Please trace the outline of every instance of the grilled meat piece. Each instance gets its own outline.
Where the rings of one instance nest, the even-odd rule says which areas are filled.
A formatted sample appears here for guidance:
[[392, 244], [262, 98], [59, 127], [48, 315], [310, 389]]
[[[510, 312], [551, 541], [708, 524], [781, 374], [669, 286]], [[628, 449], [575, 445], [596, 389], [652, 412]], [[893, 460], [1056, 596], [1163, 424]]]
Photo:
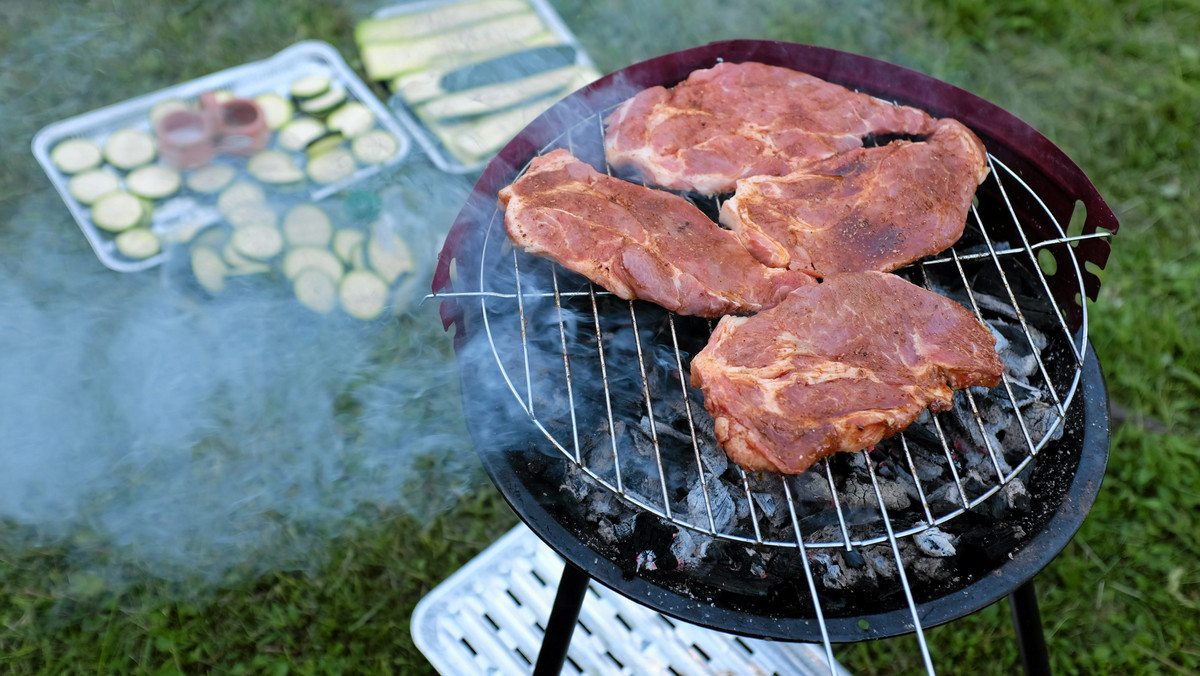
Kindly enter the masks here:
[[736, 194], [722, 205], [720, 219], [759, 260], [770, 266], [802, 270], [819, 277], [840, 272], [872, 270], [889, 271], [948, 247], [961, 237], [975, 190], [988, 173], [986, 150], [972, 131], [953, 119], [941, 119], [925, 142], [899, 140], [881, 147], [855, 149], [821, 161], [782, 177], [760, 176], [738, 180]]
[[691, 361], [691, 383], [703, 390], [705, 407], [714, 418], [716, 438], [732, 460], [749, 471], [802, 472], [818, 460], [838, 451], [858, 451], [906, 428], [926, 407], [936, 412], [951, 407], [952, 390], [973, 386], [995, 387], [1004, 368], [995, 351], [995, 337], [969, 311], [952, 301], [887, 273], [865, 272], [829, 276], [821, 284], [796, 290], [776, 307], [748, 318], [728, 317], [721, 320], [706, 346]]
[[514, 244], [532, 254], [552, 258], [565, 268], [581, 274], [624, 299], [646, 299], [681, 314], [715, 317], [733, 313], [751, 313], [775, 304], [794, 288], [816, 284], [803, 273], [764, 266], [750, 255], [731, 233], [723, 230], [686, 199], [672, 193], [648, 188], [602, 174], [561, 148], [533, 160], [526, 174], [499, 193], [507, 231]]
[[649, 182], [668, 189], [693, 191], [708, 195], [732, 192], [738, 178], [759, 175], [782, 175], [819, 160], [863, 146], [862, 139], [869, 135], [927, 135], [936, 121], [920, 109], [890, 104], [801, 72], [752, 62], [738, 64], [726, 62], [694, 73], [673, 88], [653, 87], [642, 91], [624, 103], [606, 119], [605, 146], [608, 163], [615, 168], [634, 167]]

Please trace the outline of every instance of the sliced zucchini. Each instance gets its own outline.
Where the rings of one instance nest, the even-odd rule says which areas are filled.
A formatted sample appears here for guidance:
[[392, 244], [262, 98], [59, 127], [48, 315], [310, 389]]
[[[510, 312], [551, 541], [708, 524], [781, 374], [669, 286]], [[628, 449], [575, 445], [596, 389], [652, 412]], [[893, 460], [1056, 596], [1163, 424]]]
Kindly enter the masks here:
[[344, 263], [353, 267], [362, 267], [365, 236], [363, 232], [354, 228], [343, 228], [337, 230], [333, 236], [333, 250]]
[[382, 314], [387, 300], [388, 286], [378, 275], [366, 270], [353, 270], [345, 275], [338, 288], [338, 295], [342, 306], [346, 313], [353, 317], [363, 320], [371, 320]]
[[213, 91], [213, 95], [214, 101], [218, 104], [222, 104], [237, 98], [233, 92], [227, 89], [220, 89]]
[[291, 101], [275, 93], [269, 92], [255, 96], [254, 100], [262, 110], [268, 129], [278, 130], [291, 120], [294, 112], [294, 107]]
[[265, 196], [261, 187], [253, 183], [240, 181], [223, 190], [217, 200], [217, 205], [220, 212], [228, 218], [228, 214], [240, 207], [264, 204]]
[[330, 89], [319, 96], [309, 99], [303, 100], [299, 102], [299, 108], [304, 112], [312, 115], [325, 116], [346, 102], [347, 96], [346, 90], [341, 85]]
[[53, 165], [65, 174], [74, 174], [98, 167], [102, 160], [102, 154], [98, 145], [89, 139], [77, 138], [72, 138], [59, 143], [51, 150], [50, 159]]
[[326, 75], [315, 74], [300, 78], [292, 83], [289, 89], [289, 93], [294, 99], [301, 100], [306, 100], [314, 98], [326, 93], [332, 87], [332, 81], [330, 77]]
[[372, 42], [389, 42], [404, 41], [450, 30], [457, 27], [529, 8], [528, 0], [483, 0], [478, 2], [456, 3], [422, 12], [407, 13], [392, 17], [364, 19], [355, 26], [354, 35], [356, 42], [360, 45]]
[[230, 241], [237, 252], [251, 258], [259, 260], [266, 260], [274, 257], [282, 251], [284, 244], [283, 237], [277, 227], [260, 225], [237, 228], [234, 232]]
[[280, 129], [278, 133], [278, 143], [281, 148], [294, 152], [301, 151], [313, 141], [326, 133], [326, 127], [320, 121], [310, 117], [302, 117], [290, 122]]
[[353, 155], [347, 150], [343, 148], [336, 148], [310, 160], [306, 170], [309, 177], [315, 182], [323, 184], [334, 183], [347, 177], [355, 171], [356, 165]]
[[144, 166], [134, 170], [126, 176], [126, 185], [129, 191], [142, 197], [153, 200], [162, 199], [178, 192], [182, 182], [180, 174], [176, 169], [160, 164], [153, 164]]
[[223, 214], [227, 221], [236, 228], [255, 227], [266, 227], [275, 228], [278, 220], [277, 216], [274, 210], [265, 204], [246, 204], [234, 208]]
[[217, 252], [206, 246], [194, 246], [191, 251], [191, 268], [194, 276], [202, 288], [211, 293], [216, 294], [223, 290], [228, 269], [221, 257]]
[[337, 280], [341, 279], [344, 269], [343, 265], [334, 254], [327, 249], [314, 247], [300, 247], [290, 250], [284, 257], [282, 265], [285, 277], [293, 279], [302, 271], [309, 268], [315, 268], [332, 279]]
[[187, 102], [182, 99], [176, 98], [167, 98], [153, 105], [149, 112], [149, 119], [152, 126], [156, 126], [161, 119], [173, 112], [181, 110], [191, 110], [192, 106]]
[[556, 100], [551, 97], [545, 97], [530, 103], [469, 122], [447, 125], [434, 125], [433, 129], [438, 138], [457, 159], [464, 164], [471, 165], [483, 160], [500, 149], [531, 121], [552, 105]]
[[68, 190], [72, 197], [84, 205], [91, 205], [106, 194], [119, 190], [121, 186], [120, 179], [111, 171], [105, 168], [97, 168], [76, 174], [68, 181]]
[[296, 166], [293, 155], [277, 150], [264, 150], [252, 156], [247, 163], [247, 169], [250, 174], [264, 183], [277, 184], [287, 184], [303, 180], [305, 176], [304, 171]]
[[369, 266], [379, 274], [388, 285], [393, 284], [403, 273], [415, 271], [415, 266], [411, 252], [402, 238], [395, 234], [381, 236], [377, 233], [372, 235], [367, 247], [367, 259]]
[[231, 237], [222, 248], [221, 253], [223, 259], [230, 267], [228, 272], [230, 276], [236, 275], [257, 274], [269, 272], [271, 267], [267, 264], [247, 257], [238, 251]]
[[519, 80], [498, 83], [466, 90], [430, 101], [417, 109], [418, 115], [425, 119], [453, 118], [486, 114], [507, 108], [529, 100], [563, 91], [566, 86], [576, 81], [583, 68], [576, 66], [568, 66], [523, 78]]
[[376, 117], [373, 111], [366, 105], [360, 102], [352, 101], [345, 104], [330, 114], [327, 119], [327, 124], [330, 129], [340, 133], [348, 138], [355, 138], [371, 130], [375, 126]]
[[493, 50], [502, 45], [517, 44], [527, 47], [544, 35], [554, 35], [535, 12], [529, 10], [509, 15], [490, 21], [470, 25], [460, 30], [444, 34], [434, 35], [409, 42], [385, 42], [364, 44], [359, 48], [364, 69], [369, 80], [389, 80], [402, 74], [423, 68], [435, 61], [461, 53]]
[[309, 158], [314, 158], [336, 148], [341, 145], [344, 140], [344, 136], [340, 133], [336, 132], [329, 132], [313, 141], [304, 149]]
[[156, 156], [156, 144], [154, 138], [144, 130], [132, 128], [125, 128], [117, 131], [110, 135], [105, 142], [103, 149], [104, 158], [115, 167], [124, 170], [129, 170], [150, 163]]
[[225, 165], [212, 165], [195, 170], [189, 175], [186, 181], [187, 187], [193, 191], [206, 194], [216, 192], [226, 187], [236, 175], [236, 171], [232, 167]]
[[460, 67], [444, 74], [439, 83], [446, 93], [469, 90], [504, 82], [516, 82], [532, 76], [575, 64], [579, 55], [573, 46], [560, 44], [537, 47], [506, 54]]
[[158, 236], [145, 227], [136, 227], [120, 232], [115, 238], [115, 244], [118, 252], [129, 258], [138, 259], [144, 259], [158, 254], [161, 250], [161, 245]]
[[323, 247], [328, 246], [333, 235], [332, 223], [328, 215], [318, 206], [311, 204], [301, 204], [292, 208], [284, 217], [283, 226], [284, 235], [289, 244], [294, 247], [307, 246]]
[[338, 291], [336, 281], [328, 276], [321, 270], [314, 268], [306, 268], [297, 274], [293, 281], [293, 289], [298, 300], [307, 307], [322, 314], [330, 312], [338, 305]]
[[151, 212], [146, 202], [134, 195], [124, 191], [114, 191], [100, 198], [93, 205], [91, 211], [92, 222], [99, 228], [113, 232], [118, 232], [149, 223]]
[[376, 129], [356, 138], [351, 145], [351, 151], [357, 159], [365, 164], [378, 164], [383, 163], [394, 157], [399, 148], [399, 144], [393, 135], [383, 129]]

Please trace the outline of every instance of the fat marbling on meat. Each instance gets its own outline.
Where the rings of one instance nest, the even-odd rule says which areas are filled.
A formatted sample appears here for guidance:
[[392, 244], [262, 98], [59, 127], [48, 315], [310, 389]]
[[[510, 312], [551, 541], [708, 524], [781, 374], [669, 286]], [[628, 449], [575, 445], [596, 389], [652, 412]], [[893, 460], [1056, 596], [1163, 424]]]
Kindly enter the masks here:
[[756, 176], [738, 180], [736, 194], [722, 205], [720, 219], [759, 260], [770, 266], [802, 270], [819, 277], [840, 272], [872, 270], [889, 271], [947, 248], [961, 237], [976, 188], [988, 174], [986, 151], [976, 135], [954, 119], [940, 119], [927, 139], [920, 141], [897, 140], [885, 146], [855, 149], [820, 161], [783, 176]]
[[821, 458], [839, 451], [858, 451], [904, 429], [927, 408], [936, 411], [950, 408], [953, 390], [973, 386], [995, 387], [1004, 368], [995, 350], [995, 337], [973, 314], [955, 302], [888, 273], [864, 272], [832, 275], [819, 284], [798, 289], [773, 308], [750, 317], [726, 317], [720, 321], [705, 348], [691, 359], [691, 382], [704, 392], [704, 405], [714, 419], [716, 438], [731, 460], [750, 471], [802, 472]]
[[551, 258], [567, 269], [578, 272], [621, 298], [649, 300], [677, 313], [714, 318], [733, 313], [751, 313], [776, 304], [792, 289], [816, 284], [804, 273], [763, 266], [729, 232], [722, 229], [689, 201], [673, 193], [648, 188], [600, 173], [561, 148], [534, 159], [525, 174], [499, 193], [507, 231], [514, 244], [531, 254]]
[[613, 168], [630, 168], [655, 185], [674, 190], [693, 191], [708, 195], [733, 192], [737, 179], [757, 175], [783, 175], [816, 161], [863, 146], [863, 138], [872, 135], [923, 136], [931, 132], [936, 120], [920, 109], [888, 103], [802, 72], [753, 62], [739, 63], [722, 62], [709, 69], [697, 70], [672, 88], [658, 86], [645, 89], [616, 108], [607, 118], [604, 141], [607, 160]]

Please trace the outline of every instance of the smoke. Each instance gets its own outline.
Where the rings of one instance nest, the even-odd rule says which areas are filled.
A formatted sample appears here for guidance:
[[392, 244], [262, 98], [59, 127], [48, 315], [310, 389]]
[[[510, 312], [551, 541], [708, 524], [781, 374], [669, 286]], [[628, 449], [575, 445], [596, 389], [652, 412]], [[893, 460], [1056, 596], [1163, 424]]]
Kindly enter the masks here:
[[[107, 563], [83, 560], [78, 564], [118, 583], [123, 563], [166, 578], [216, 580], [233, 567], [262, 571], [320, 566], [326, 541], [365, 505], [401, 510], [423, 521], [452, 506], [458, 496], [482, 479], [461, 415], [456, 364], [432, 304], [413, 303], [409, 314], [367, 324], [339, 314], [318, 315], [301, 306], [279, 280], [249, 280], [211, 300], [184, 293], [158, 273], [118, 274], [101, 268], [48, 193], [28, 200], [10, 222], [0, 283], [0, 522], [42, 546], [70, 542], [82, 535], [102, 545]], [[425, 261], [432, 260], [427, 241], [419, 250]]]

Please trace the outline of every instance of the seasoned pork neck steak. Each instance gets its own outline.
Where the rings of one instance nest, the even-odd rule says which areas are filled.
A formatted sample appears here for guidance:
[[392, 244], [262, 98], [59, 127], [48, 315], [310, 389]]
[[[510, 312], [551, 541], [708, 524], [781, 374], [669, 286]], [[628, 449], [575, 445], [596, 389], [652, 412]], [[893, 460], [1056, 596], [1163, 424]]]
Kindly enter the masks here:
[[995, 387], [1003, 371], [991, 332], [961, 305], [888, 273], [866, 272], [828, 276], [821, 284], [796, 290], [777, 306], [748, 318], [722, 318], [707, 345], [691, 361], [691, 382], [703, 390], [705, 407], [714, 418], [716, 438], [732, 460], [749, 471], [802, 472], [818, 460], [839, 451], [858, 451], [906, 428], [924, 409], [945, 410], [951, 406], [952, 390], [973, 386]]
[[941, 119], [925, 142], [895, 141], [882, 147], [858, 148], [821, 161], [784, 176], [759, 176], [738, 180], [736, 194], [722, 205], [720, 219], [759, 260], [770, 266], [802, 270], [819, 277], [840, 272], [873, 270], [889, 271], [948, 247], [961, 237], [976, 188], [988, 173], [986, 152], [979, 139], [962, 124], [952, 119]]
[[534, 159], [524, 175], [499, 193], [508, 234], [516, 246], [532, 254], [551, 258], [567, 269], [580, 273], [621, 298], [649, 300], [677, 313], [716, 318], [731, 313], [749, 313], [775, 305], [792, 289], [815, 284], [806, 274], [762, 265], [728, 232], [716, 225], [689, 201], [672, 193], [647, 188], [600, 173], [562, 148]]
[[606, 119], [605, 146], [608, 163], [615, 168], [631, 167], [647, 181], [665, 188], [697, 192], [708, 195], [732, 192], [738, 178], [757, 175], [783, 175], [809, 164], [862, 146], [862, 139], [869, 135], [928, 135], [936, 121], [920, 109], [890, 104], [801, 72], [752, 62], [738, 64], [726, 62], [694, 73], [673, 88], [653, 87], [642, 91], [621, 105]]

